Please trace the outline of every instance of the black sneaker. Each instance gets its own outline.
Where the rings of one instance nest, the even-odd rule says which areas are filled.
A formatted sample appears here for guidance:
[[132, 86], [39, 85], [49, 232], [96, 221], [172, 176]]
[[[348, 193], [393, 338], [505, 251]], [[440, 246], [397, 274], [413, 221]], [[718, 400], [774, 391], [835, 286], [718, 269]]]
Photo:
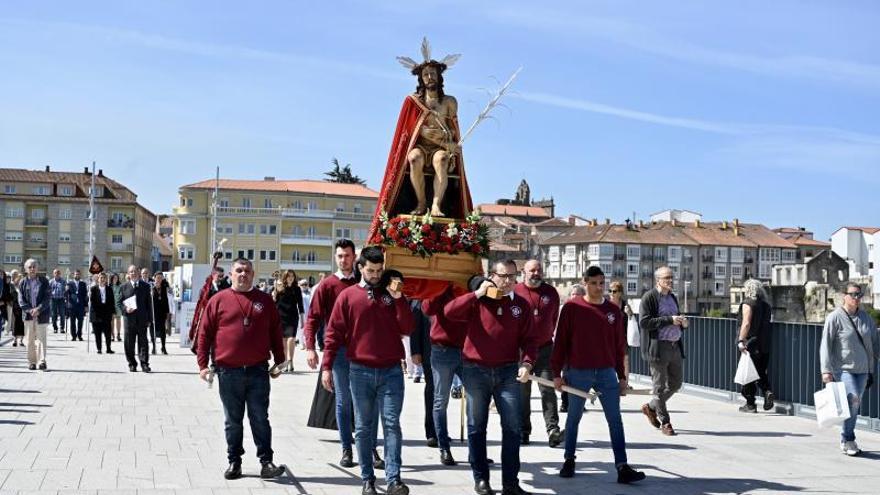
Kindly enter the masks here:
[[380, 456], [377, 449], [373, 449], [373, 466], [375, 470], [384, 470], [386, 465], [384, 460]]
[[504, 487], [502, 491], [502, 495], [532, 495], [523, 489], [517, 484], [512, 486]]
[[426, 445], [429, 447], [434, 448], [438, 447], [438, 441], [436, 437], [431, 437], [426, 440]]
[[377, 492], [375, 488], [375, 483], [374, 479], [369, 481], [363, 481], [362, 495], [377, 495]]
[[45, 362], [39, 364], [38, 368], [43, 371], [47, 371], [47, 365]]
[[757, 412], [757, 408], [755, 404], [751, 404], [747, 403], [737, 409], [740, 410], [738, 411], [745, 413], [755, 413]]
[[224, 478], [228, 480], [232, 480], [240, 478], [242, 475], [241, 466], [241, 462], [239, 461], [230, 463], [227, 469], [224, 474]]
[[37, 368], [36, 364], [29, 364], [28, 369], [31, 370], [36, 370]]
[[529, 440], [530, 434], [528, 433], [522, 433], [521, 436], [521, 445], [529, 445], [530, 443], [530, 438]]
[[444, 449], [440, 449], [440, 460], [442, 465], [449, 466], [454, 466], [457, 464], [452, 455], [450, 450]]
[[355, 466], [355, 464], [353, 461], [353, 456], [352, 449], [343, 449], [341, 458], [340, 462], [340, 466], [346, 468], [351, 468]]
[[137, 370], [137, 366], [135, 365], [129, 365], [129, 368], [130, 372], [136, 372]]
[[769, 391], [764, 394], [764, 402], [762, 407], [764, 411], [768, 411], [774, 408], [775, 404], [775, 395]]
[[559, 476], [563, 478], [570, 478], [574, 476], [575, 470], [575, 458], [566, 458], [563, 465], [559, 472]]
[[386, 494], [391, 495], [408, 495], [410, 491], [409, 490], [408, 486], [401, 481], [395, 480], [387, 486], [386, 490]]
[[494, 491], [489, 484], [488, 480], [479, 480], [475, 482], [474, 490], [477, 495], [494, 495]]
[[549, 437], [549, 445], [552, 449], [558, 446], [564, 441], [564, 431], [560, 431], [560, 429], [556, 428], [550, 432]]
[[637, 471], [633, 469], [627, 464], [623, 464], [617, 468], [618, 475], [617, 479], [617, 483], [626, 484], [644, 480], [646, 476], [643, 472]]
[[284, 466], [276, 466], [273, 462], [269, 461], [271, 462], [262, 463], [260, 478], [266, 479], [270, 479], [275, 478], [282, 475], [285, 470]]

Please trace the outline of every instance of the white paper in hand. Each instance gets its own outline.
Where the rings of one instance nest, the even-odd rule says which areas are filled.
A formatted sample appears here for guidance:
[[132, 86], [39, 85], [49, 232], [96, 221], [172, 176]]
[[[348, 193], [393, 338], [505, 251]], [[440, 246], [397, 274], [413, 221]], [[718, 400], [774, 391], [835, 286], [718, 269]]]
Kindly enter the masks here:
[[831, 382], [826, 384], [823, 389], [814, 393], [814, 402], [818, 425], [821, 427], [828, 427], [840, 424], [850, 418], [850, 409], [844, 384], [841, 382]]
[[136, 310], [137, 308], [136, 296], [132, 296], [128, 298], [123, 300], [123, 304], [126, 309]]
[[734, 382], [741, 385], [745, 385], [758, 380], [759, 379], [759, 375], [750, 355], [746, 352], [740, 354], [741, 355], [735, 377]]

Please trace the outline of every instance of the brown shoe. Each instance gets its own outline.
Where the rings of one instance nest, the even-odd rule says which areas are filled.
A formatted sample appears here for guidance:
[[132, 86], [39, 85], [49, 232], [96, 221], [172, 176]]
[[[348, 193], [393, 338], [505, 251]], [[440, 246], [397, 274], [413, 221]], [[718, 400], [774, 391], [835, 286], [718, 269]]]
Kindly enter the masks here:
[[648, 403], [642, 404], [641, 410], [648, 420], [651, 425], [655, 428], [661, 428], [661, 425], [658, 419], [656, 412], [652, 409]]
[[661, 431], [664, 435], [669, 436], [674, 436], [677, 434], [676, 433], [671, 424], [672, 423], [666, 423], [661, 426]]

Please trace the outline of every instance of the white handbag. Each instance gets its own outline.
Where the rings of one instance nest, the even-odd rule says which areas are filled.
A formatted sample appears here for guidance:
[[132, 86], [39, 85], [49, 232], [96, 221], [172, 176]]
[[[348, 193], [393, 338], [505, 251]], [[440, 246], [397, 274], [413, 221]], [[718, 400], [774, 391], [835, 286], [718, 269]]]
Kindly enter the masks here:
[[640, 334], [639, 325], [636, 317], [631, 315], [628, 319], [627, 330], [627, 342], [630, 347], [640, 347]]
[[742, 352], [738, 365], [734, 380], [734, 382], [741, 385], [745, 385], [758, 380], [759, 376], [758, 372], [748, 352]]
[[818, 424], [821, 428], [840, 424], [849, 419], [851, 415], [845, 385], [841, 382], [831, 382], [826, 384], [823, 389], [814, 393], [814, 398], [815, 410]]

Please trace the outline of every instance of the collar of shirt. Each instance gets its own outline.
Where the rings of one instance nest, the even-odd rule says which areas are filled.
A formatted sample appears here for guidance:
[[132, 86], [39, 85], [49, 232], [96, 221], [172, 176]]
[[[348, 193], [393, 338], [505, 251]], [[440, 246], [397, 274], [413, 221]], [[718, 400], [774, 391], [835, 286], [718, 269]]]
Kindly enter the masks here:
[[351, 272], [350, 275], [346, 276], [340, 271], [342, 270], [338, 270], [334, 275], [341, 280], [347, 280], [355, 278], [354, 271]]

